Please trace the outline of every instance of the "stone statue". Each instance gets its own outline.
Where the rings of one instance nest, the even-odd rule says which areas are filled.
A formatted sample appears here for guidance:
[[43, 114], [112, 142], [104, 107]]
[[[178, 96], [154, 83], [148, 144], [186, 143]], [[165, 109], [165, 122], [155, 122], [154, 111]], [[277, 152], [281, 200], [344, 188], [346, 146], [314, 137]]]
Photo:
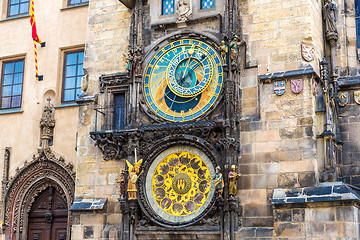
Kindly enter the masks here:
[[330, 0], [326, 0], [325, 5], [323, 10], [324, 12], [323, 14], [325, 22], [326, 30], [326, 36], [327, 40], [337, 40], [338, 38], [338, 34], [336, 26], [337, 16], [338, 7], [336, 3]]
[[116, 178], [116, 182], [120, 184], [120, 198], [122, 199], [126, 198], [125, 194], [126, 184], [124, 173], [124, 171], [121, 171], [120, 175], [120, 179]]
[[222, 40], [221, 43], [221, 45], [217, 48], [220, 49], [221, 56], [224, 66], [227, 66], [227, 60], [228, 46], [226, 45], [224, 40]]
[[221, 171], [221, 170], [220, 166], [217, 166], [215, 170], [215, 174], [214, 179], [213, 177], [215, 187], [215, 191], [218, 196], [221, 196], [223, 192], [224, 183], [223, 178], [223, 177], [220, 171]]
[[143, 57], [140, 49], [138, 49], [137, 51], [136, 49], [135, 55], [132, 62], [132, 71], [136, 78], [137, 77], [141, 77], [142, 75], [142, 67]]
[[129, 162], [126, 160], [129, 170], [128, 183], [127, 190], [128, 194], [128, 198], [129, 200], [133, 199], [137, 199], [137, 193], [136, 195], [137, 190], [136, 183], [140, 175], [139, 172], [140, 166], [143, 160], [141, 159], [133, 165]]
[[51, 102], [51, 98], [49, 97], [47, 98], [48, 104], [48, 106], [44, 106], [44, 115], [41, 119], [40, 121], [41, 133], [42, 148], [46, 150], [49, 146], [49, 142], [51, 135], [51, 129], [54, 128], [55, 124], [55, 119], [52, 117], [53, 107], [50, 102]]
[[231, 64], [236, 65], [238, 61], [239, 52], [239, 48], [245, 41], [246, 40], [242, 40], [240, 43], [238, 40], [238, 36], [236, 35], [234, 35], [232, 39], [232, 40], [229, 45], [230, 51]]
[[179, 22], [183, 22], [187, 21], [190, 17], [192, 12], [192, 1], [190, 0], [178, 0], [177, 3], [177, 21]]
[[237, 193], [237, 179], [241, 176], [235, 172], [237, 166], [233, 165], [231, 167], [231, 170], [228, 175], [229, 181], [229, 197], [236, 197]]

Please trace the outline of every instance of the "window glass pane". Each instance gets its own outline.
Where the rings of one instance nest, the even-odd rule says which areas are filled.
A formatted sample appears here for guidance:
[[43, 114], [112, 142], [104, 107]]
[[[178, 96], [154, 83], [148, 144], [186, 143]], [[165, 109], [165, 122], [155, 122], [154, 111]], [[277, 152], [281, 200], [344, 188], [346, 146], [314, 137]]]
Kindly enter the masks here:
[[76, 75], [76, 65], [71, 65], [73, 66], [67, 66], [65, 70], [65, 77], [74, 76]]
[[24, 62], [22, 61], [17, 61], [19, 62], [15, 62], [15, 67], [14, 72], [23, 72], [23, 70]]
[[64, 89], [75, 88], [75, 82], [76, 78], [75, 77], [71, 77], [69, 78], [65, 78], [65, 84]]
[[202, 9], [206, 9], [213, 8], [215, 5], [215, 0], [201, 0], [201, 7]]
[[78, 77], [79, 75], [82, 76], [84, 75], [83, 66], [82, 64], [79, 64], [77, 68], [77, 73]]
[[79, 52], [78, 55], [78, 63], [83, 63], [84, 57], [84, 52]]
[[29, 3], [29, 0], [20, 0], [21, 4], [22, 3], [26, 2]]
[[64, 90], [64, 101], [74, 101], [75, 99], [74, 100], [75, 93], [75, 89], [72, 89], [68, 90]]
[[20, 10], [19, 14], [26, 13], [27, 13], [29, 8], [29, 4], [27, 3], [21, 3], [20, 6]]
[[163, 15], [167, 15], [175, 13], [174, 12], [174, 0], [161, 0], [163, 1], [162, 4], [162, 11]]
[[82, 93], [82, 90], [80, 89], [76, 89], [76, 98], [77, 100]]
[[12, 102], [11, 107], [14, 107], [12, 108], [16, 107], [20, 107], [21, 103], [21, 96], [17, 96], [12, 98]]
[[19, 5], [10, 5], [9, 16], [16, 15], [18, 14], [19, 10]]
[[70, 4], [75, 4], [80, 3], [80, 0], [70, 0]]
[[12, 76], [14, 75], [4, 75], [3, 80], [3, 85], [8, 85], [12, 84]]
[[4, 74], [8, 74], [13, 72], [13, 64], [15, 63], [12, 62], [10, 63], [5, 63], [4, 66]]
[[80, 76], [81, 77], [77, 77], [76, 86], [76, 88], [81, 88], [81, 81], [82, 77]]
[[22, 83], [23, 73], [16, 73], [18, 74], [14, 74], [14, 80], [13, 84], [15, 84]]
[[22, 84], [16, 84], [18, 85], [13, 85], [12, 92], [12, 96], [17, 95], [21, 95]]
[[76, 64], [77, 54], [78, 53], [73, 53], [69, 54], [66, 54], [66, 65]]
[[10, 96], [11, 96], [11, 92], [12, 86], [11, 85], [9, 86], [4, 86], [2, 89], [2, 95], [3, 97]]
[[360, 19], [356, 19], [356, 31], [357, 37], [356, 35], [357, 39], [357, 48], [360, 48]]
[[1, 108], [10, 108], [10, 99], [12, 98], [2, 98], [1, 102], [2, 104], [1, 103]]
[[19, 3], [19, 0], [10, 0], [10, 4], [13, 5], [11, 4], [15, 4]]

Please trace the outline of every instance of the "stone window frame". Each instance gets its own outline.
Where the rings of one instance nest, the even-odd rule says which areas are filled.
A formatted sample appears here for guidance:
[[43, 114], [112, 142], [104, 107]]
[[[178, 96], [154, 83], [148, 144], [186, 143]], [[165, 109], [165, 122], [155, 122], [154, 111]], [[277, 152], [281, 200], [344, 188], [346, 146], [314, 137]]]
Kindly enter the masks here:
[[[63, 104], [74, 103], [79, 98], [75, 96], [75, 100], [65, 101], [64, 99], [65, 81], [66, 62], [66, 58], [67, 54], [78, 53], [83, 52], [85, 57], [85, 50], [82, 46], [82, 48], [70, 49], [64, 50], [62, 54], [63, 58], [62, 68], [61, 72], [62, 72], [61, 80], [62, 78], [61, 91], [61, 103]], [[82, 77], [85, 75], [77, 75], [77, 70], [76, 73], [75, 78]], [[75, 84], [75, 90], [80, 89], [81, 91], [81, 85], [80, 87], [76, 87], [76, 82]], [[83, 65], [84, 63], [84, 58], [82, 63]], [[80, 64], [75, 64], [78, 65]], [[76, 95], [76, 90], [75, 92]]]
[[[164, 0], [150, 0], [149, 2], [150, 8], [151, 22], [151, 26], [174, 23], [176, 22], [176, 8], [177, 2], [180, 0], [175, 0], [175, 12], [174, 14], [166, 15], [162, 15], [162, 1]], [[225, 3], [224, 0], [214, 0], [215, 2], [215, 7], [206, 9], [201, 9], [201, 0], [192, 0], [193, 4], [192, 9], [192, 15], [189, 20], [196, 20], [202, 18], [211, 17], [218, 14], [223, 15], [223, 11]]]
[[[1, 69], [0, 88], [0, 110], [20, 109], [21, 109], [23, 98], [23, 92], [25, 76], [25, 56], [21, 57], [8, 59], [1, 61]], [[21, 60], [23, 63], [22, 76], [21, 87], [21, 91], [20, 95], [13, 95], [12, 92], [12, 87], [11, 89], [11, 93], [9, 97], [11, 98], [10, 107], [6, 108], [3, 108], [2, 105], [2, 98], [3, 98], [2, 94], [3, 86], [3, 82], [5, 73], [4, 66], [5, 68], [5, 64], [12, 63], [20, 62]], [[15, 107], [12, 107], [12, 100], [13, 96], [20, 96], [20, 105]], [[7, 84], [7, 86], [12, 86], [13, 88], [13, 81], [12, 79], [12, 84]], [[19, 73], [21, 72], [12, 72], [12, 74]], [[17, 84], [15, 85], [19, 85], [21, 84]]]
[[[30, 5], [30, 1], [32, 0], [17, 0], [18, 1], [18, 3], [13, 3], [11, 2], [17, 1], [15, 0], [8, 0], [7, 3], [7, 12], [6, 16], [9, 18], [17, 17], [27, 15], [29, 14]], [[19, 13], [15, 14], [10, 15], [10, 10], [11, 6], [15, 6], [13, 5], [19, 5], [18, 12]], [[20, 13], [20, 5], [24, 4], [27, 3], [27, 11], [22, 13]]]
[[[115, 95], [118, 94], [124, 94], [125, 96], [125, 102], [124, 117], [125, 115], [124, 123], [124, 127], [128, 126], [130, 122], [129, 116], [130, 110], [129, 108], [130, 104], [129, 85], [127, 84], [120, 84], [122, 85], [113, 86], [109, 86], [105, 87], [104, 96], [104, 104], [103, 106], [105, 107], [104, 112], [106, 117], [102, 123], [111, 128], [111, 130], [115, 130], [114, 122], [115, 102]], [[121, 129], [116, 129], [119, 130], [123, 130]]]

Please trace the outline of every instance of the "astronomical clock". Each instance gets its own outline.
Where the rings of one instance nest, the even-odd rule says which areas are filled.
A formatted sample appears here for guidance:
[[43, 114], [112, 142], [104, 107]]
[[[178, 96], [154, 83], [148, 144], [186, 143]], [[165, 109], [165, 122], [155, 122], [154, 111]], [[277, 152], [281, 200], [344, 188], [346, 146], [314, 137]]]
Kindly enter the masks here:
[[[208, 239], [234, 239], [234, 232], [238, 229], [237, 212], [237, 199], [229, 190], [229, 176], [232, 165], [236, 165], [239, 157], [239, 95], [240, 43], [234, 33], [238, 33], [236, 3], [225, 4], [220, 0], [216, 1], [211, 9], [199, 9], [199, 1], [164, 1], [162, 10], [169, 13], [166, 17], [157, 7], [159, 2], [151, 0], [148, 5], [143, 1], [136, 1], [130, 7], [133, 12], [126, 67], [127, 73], [105, 76], [100, 78], [100, 89], [104, 94], [107, 103], [119, 103], [119, 110], [102, 114], [108, 125], [120, 126], [114, 131], [93, 133], [92, 137], [101, 150], [105, 160], [110, 159], [127, 160], [133, 164], [140, 158], [144, 159], [139, 168], [125, 169], [121, 184], [131, 184], [131, 198], [123, 185], [120, 200], [122, 215], [121, 239], [170, 239], [169, 231], [177, 236], [204, 234], [201, 238]], [[125, 116], [123, 123], [114, 115], [118, 112]], [[199, 237], [189, 236], [189, 240]], [[151, 17], [146, 15], [151, 11]], [[236, 190], [236, 184], [231, 183]]]

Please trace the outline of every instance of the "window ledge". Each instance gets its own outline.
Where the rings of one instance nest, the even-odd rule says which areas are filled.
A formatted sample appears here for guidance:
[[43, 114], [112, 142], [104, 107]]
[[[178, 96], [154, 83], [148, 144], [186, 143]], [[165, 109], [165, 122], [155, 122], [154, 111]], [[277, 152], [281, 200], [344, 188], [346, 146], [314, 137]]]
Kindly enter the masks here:
[[78, 106], [78, 104], [76, 103], [64, 103], [66, 104], [62, 104], [54, 107], [56, 110], [56, 108], [60, 108], [71, 107]]
[[9, 17], [5, 18], [7, 19], [0, 20], [0, 22], [8, 21], [18, 19], [30, 17], [29, 13], [25, 13], [27, 14], [20, 15]]
[[74, 5], [70, 5], [64, 8], [60, 9], [60, 11], [65, 11], [71, 9], [81, 7], [90, 5], [89, 4], [89, 2], [85, 2], [87, 3], [83, 3]]
[[14, 109], [0, 109], [0, 115], [5, 114], [20, 113], [24, 112], [24, 110], [19, 109], [21, 108], [16, 108]]

